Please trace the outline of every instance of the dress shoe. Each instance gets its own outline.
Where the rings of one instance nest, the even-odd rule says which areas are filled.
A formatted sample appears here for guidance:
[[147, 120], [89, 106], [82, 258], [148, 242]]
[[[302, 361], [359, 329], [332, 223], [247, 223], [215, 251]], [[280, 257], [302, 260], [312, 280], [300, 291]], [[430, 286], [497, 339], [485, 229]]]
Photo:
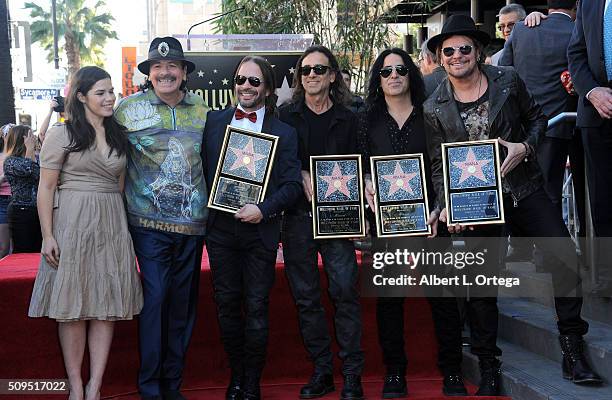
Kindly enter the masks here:
[[593, 384], [597, 385], [602, 383], [602, 379], [597, 373], [593, 371], [585, 357], [583, 351], [584, 342], [582, 336], [578, 335], [560, 335], [559, 338], [563, 356], [562, 367], [563, 378], [571, 381], [576, 384]]
[[246, 375], [243, 382], [242, 399], [247, 400], [261, 400], [260, 380], [259, 377], [255, 377]]
[[385, 399], [401, 398], [407, 396], [407, 386], [405, 376], [401, 374], [386, 374], [384, 381], [382, 396]]
[[166, 391], [162, 393], [162, 399], [165, 400], [186, 400], [186, 398], [178, 391]]
[[231, 379], [226, 391], [225, 400], [243, 400], [243, 381], [242, 376], [237, 376], [232, 374]]
[[466, 389], [461, 375], [445, 375], [443, 382], [443, 394], [447, 396], [467, 396], [468, 394]]
[[361, 383], [361, 376], [354, 374], [348, 374], [344, 376], [344, 381], [343, 388], [341, 393], [340, 400], [363, 400], [364, 398], [363, 391]]
[[477, 396], [498, 396], [500, 392], [501, 363], [497, 359], [486, 362], [480, 362], [481, 381], [480, 382], [479, 388], [475, 394]]
[[326, 374], [314, 373], [311, 377], [309, 383], [303, 386], [300, 391], [300, 399], [312, 399], [321, 397], [335, 390], [333, 378], [332, 374]]

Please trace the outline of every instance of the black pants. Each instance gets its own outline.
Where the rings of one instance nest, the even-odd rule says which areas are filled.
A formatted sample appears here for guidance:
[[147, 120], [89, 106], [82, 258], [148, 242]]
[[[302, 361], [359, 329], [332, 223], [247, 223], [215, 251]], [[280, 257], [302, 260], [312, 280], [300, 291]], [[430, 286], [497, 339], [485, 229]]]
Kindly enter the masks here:
[[269, 295], [275, 279], [276, 250], [265, 249], [256, 225], [234, 221], [232, 217], [218, 216], [213, 228], [208, 233], [206, 241], [212, 274], [214, 293], [223, 345], [229, 359], [233, 374], [252, 376], [258, 380], [265, 364], [269, 327]]
[[586, 231], [585, 212], [585, 180], [584, 171], [585, 165], [583, 144], [580, 130], [576, 129], [574, 135], [571, 139], [565, 139], [549, 137], [542, 137], [538, 143], [537, 155], [537, 159], [543, 173], [545, 184], [544, 188], [560, 216], [562, 216], [562, 195], [564, 175], [568, 156], [569, 156], [572, 174], [572, 178], [575, 195], [575, 200], [580, 228], [578, 233], [580, 237], [585, 236]]
[[335, 308], [334, 321], [337, 341], [340, 348], [339, 356], [343, 361], [343, 374], [361, 374], [363, 368], [364, 356], [361, 347], [362, 324], [361, 319], [361, 312], [357, 287], [358, 271], [354, 246], [350, 240], [339, 239], [313, 240], [312, 221], [308, 215], [303, 216], [285, 215], [283, 225], [283, 250], [286, 273], [298, 311], [301, 332], [306, 349], [314, 363], [316, 372], [326, 374], [333, 373], [331, 346], [331, 338], [327, 324], [325, 311], [321, 303], [321, 290], [318, 266], [318, 253], [321, 254], [325, 271], [329, 280], [329, 293]]
[[142, 277], [144, 304], [139, 317], [139, 331], [140, 365], [138, 380], [140, 396], [159, 396], [163, 392], [180, 390], [186, 354], [191, 337], [196, 318], [203, 240], [201, 236], [192, 236], [130, 226], [130, 230]]
[[11, 203], [8, 207], [8, 221], [10, 233], [13, 244], [13, 253], [40, 253], [42, 245], [42, 238], [39, 218], [36, 206], [16, 206]]
[[612, 163], [610, 159], [612, 152], [612, 121], [607, 120], [598, 128], [581, 128], [585, 153], [592, 219], [595, 235], [598, 238], [596, 260], [599, 279], [603, 281], [612, 282], [612, 268], [610, 260], [612, 259], [612, 213], [610, 213], [610, 205], [612, 201]]

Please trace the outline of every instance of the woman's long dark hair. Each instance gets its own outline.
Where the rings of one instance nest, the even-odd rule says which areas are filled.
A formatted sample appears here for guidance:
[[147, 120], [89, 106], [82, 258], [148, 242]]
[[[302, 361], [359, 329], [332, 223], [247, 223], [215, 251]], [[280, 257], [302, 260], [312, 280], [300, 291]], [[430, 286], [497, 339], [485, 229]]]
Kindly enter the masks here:
[[10, 128], [8, 133], [6, 137], [6, 144], [7, 156], [25, 157], [26, 152], [25, 139], [31, 130], [30, 126], [24, 125], [15, 125]]
[[294, 102], [304, 100], [305, 95], [305, 91], [301, 81], [301, 68], [303, 60], [306, 56], [315, 52], [322, 53], [328, 59], [330, 68], [329, 73], [335, 75], [335, 79], [330, 86], [330, 96], [335, 103], [339, 103], [345, 105], [350, 105], [352, 98], [351, 93], [344, 82], [337, 59], [327, 47], [319, 45], [315, 45], [308, 48], [301, 56], [297, 62], [293, 80], [293, 86], [294, 90], [292, 98]]
[[[98, 81], [111, 78], [109, 74], [104, 70], [95, 66], [87, 66], [78, 70], [71, 80], [69, 93], [66, 99], [66, 110], [67, 116], [66, 125], [70, 139], [70, 143], [67, 147], [68, 152], [80, 152], [89, 149], [95, 142], [95, 130], [86, 117], [84, 105], [77, 97], [78, 92], [85, 96]], [[126, 153], [128, 148], [126, 129], [111, 116], [103, 118], [103, 125], [105, 129], [106, 141], [110, 148], [108, 156], [110, 156], [114, 150], [119, 157]]]
[[409, 88], [411, 100], [414, 107], [421, 107], [426, 99], [425, 94], [425, 89], [423, 79], [419, 70], [412, 60], [408, 53], [401, 49], [397, 48], [383, 50], [373, 64], [370, 72], [366, 102], [367, 110], [370, 115], [381, 115], [380, 112], [386, 109], [386, 104], [384, 94], [382, 91], [381, 84], [380, 70], [384, 67], [384, 61], [387, 56], [391, 54], [399, 55], [402, 58], [404, 65], [408, 67]]

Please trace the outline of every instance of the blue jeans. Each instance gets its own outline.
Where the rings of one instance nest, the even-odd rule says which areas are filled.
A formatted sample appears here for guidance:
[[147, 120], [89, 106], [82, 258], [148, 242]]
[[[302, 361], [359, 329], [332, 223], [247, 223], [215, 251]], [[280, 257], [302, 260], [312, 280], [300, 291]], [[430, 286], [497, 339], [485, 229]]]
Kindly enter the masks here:
[[285, 264], [285, 270], [298, 311], [300, 327], [306, 349], [314, 363], [316, 373], [331, 374], [333, 370], [331, 347], [331, 340], [324, 308], [321, 303], [321, 290], [318, 266], [318, 253], [321, 253], [324, 268], [329, 280], [329, 294], [335, 307], [334, 325], [340, 350], [339, 355], [343, 362], [343, 375], [362, 373], [364, 357], [361, 347], [362, 324], [359, 297], [357, 288], [358, 270], [354, 246], [349, 239], [333, 239], [313, 240], [311, 216], [303, 216], [285, 215], [283, 223], [283, 252]]
[[185, 356], [195, 323], [203, 243], [202, 236], [191, 236], [165, 232], [130, 226], [130, 230], [142, 277], [144, 304], [139, 317], [139, 343], [141, 360], [138, 381], [141, 396], [159, 396], [167, 392], [174, 392], [180, 389]]

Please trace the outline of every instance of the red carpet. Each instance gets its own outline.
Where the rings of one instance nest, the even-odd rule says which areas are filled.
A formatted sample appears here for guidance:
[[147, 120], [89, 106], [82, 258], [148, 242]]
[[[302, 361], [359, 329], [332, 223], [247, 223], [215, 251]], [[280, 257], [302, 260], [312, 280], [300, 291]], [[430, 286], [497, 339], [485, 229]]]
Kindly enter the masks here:
[[[0, 378], [64, 378], [65, 374], [54, 321], [42, 318], [34, 319], [27, 317], [30, 296], [40, 256], [36, 254], [19, 254], [7, 257], [0, 261], [0, 313], [2, 317], [0, 356]], [[277, 268], [277, 281], [271, 296], [270, 307], [271, 324], [269, 354], [263, 378], [264, 399], [296, 399], [300, 387], [308, 378], [312, 371], [311, 363], [307, 359], [299, 334], [296, 311], [281, 264]], [[187, 399], [222, 399], [229, 374], [228, 366], [220, 341], [206, 254], [202, 264], [202, 270], [198, 319], [189, 351], [183, 386]], [[429, 307], [424, 299], [407, 299], [406, 336], [408, 359], [409, 399], [442, 399], [440, 377], [436, 367], [436, 347]], [[116, 323], [115, 336], [105, 377], [102, 396], [107, 398], [136, 399], [136, 378], [138, 363], [137, 326], [135, 321]], [[362, 312], [364, 324], [363, 347], [366, 354], [366, 365], [363, 377], [368, 398], [379, 398], [382, 385], [381, 376], [384, 372], [376, 332], [374, 299], [364, 299]], [[61, 396], [33, 396], [19, 395], [15, 399], [57, 399]], [[336, 392], [324, 397], [328, 399], [339, 398], [340, 380]], [[341, 380], [339, 362], [336, 358], [336, 379]], [[325, 307], [331, 311], [331, 305], [325, 295]], [[2, 396], [7, 399], [14, 396]]]

